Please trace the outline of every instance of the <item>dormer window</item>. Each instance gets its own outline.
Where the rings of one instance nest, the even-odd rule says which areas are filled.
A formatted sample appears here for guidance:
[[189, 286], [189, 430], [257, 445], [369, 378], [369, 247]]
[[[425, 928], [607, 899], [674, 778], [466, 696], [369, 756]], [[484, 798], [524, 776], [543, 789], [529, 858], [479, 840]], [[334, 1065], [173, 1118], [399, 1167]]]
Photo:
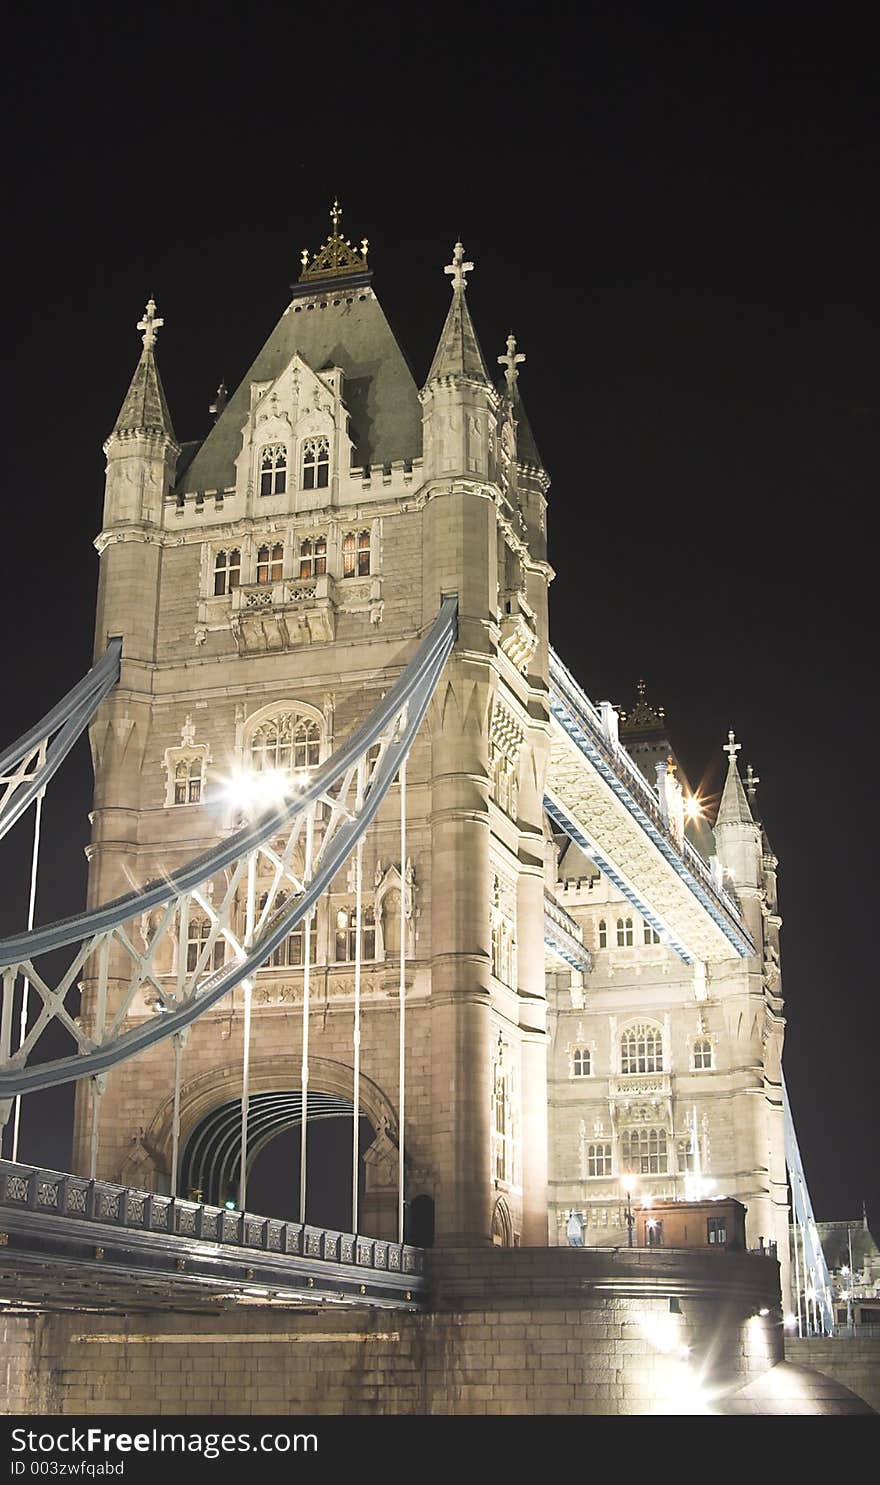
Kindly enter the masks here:
[[257, 563], [256, 580], [258, 584], [279, 581], [283, 574], [283, 544], [276, 543], [271, 546], [267, 544], [259, 547], [257, 555]]
[[329, 481], [329, 441], [326, 437], [306, 439], [303, 448], [302, 473], [302, 487], [306, 490], [328, 487]]
[[327, 570], [327, 539], [325, 535], [303, 539], [300, 544], [300, 554], [299, 575], [300, 579], [308, 579], [325, 575]]
[[260, 497], [285, 493], [287, 472], [287, 450], [283, 444], [267, 445], [262, 451], [260, 459]]
[[364, 576], [371, 574], [371, 542], [369, 529], [358, 532], [351, 531], [344, 535], [342, 544], [343, 564], [343, 577]]
[[218, 551], [215, 556], [214, 571], [214, 596], [225, 596], [239, 587], [241, 570], [241, 554], [239, 549], [231, 549]]

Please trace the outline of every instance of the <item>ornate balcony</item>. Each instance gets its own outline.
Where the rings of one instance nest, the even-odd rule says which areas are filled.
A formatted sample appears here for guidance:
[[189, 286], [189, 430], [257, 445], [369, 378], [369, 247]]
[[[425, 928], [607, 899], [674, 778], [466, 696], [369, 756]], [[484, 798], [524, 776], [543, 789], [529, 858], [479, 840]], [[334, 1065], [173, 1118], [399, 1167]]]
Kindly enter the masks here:
[[241, 586], [232, 593], [230, 623], [239, 651], [245, 653], [285, 650], [299, 645], [332, 641], [335, 636], [336, 613], [337, 607], [334, 581], [327, 573], [317, 577]]
[[500, 647], [518, 669], [524, 671], [537, 647], [538, 639], [536, 617], [521, 591], [513, 590], [500, 594], [501, 612]]

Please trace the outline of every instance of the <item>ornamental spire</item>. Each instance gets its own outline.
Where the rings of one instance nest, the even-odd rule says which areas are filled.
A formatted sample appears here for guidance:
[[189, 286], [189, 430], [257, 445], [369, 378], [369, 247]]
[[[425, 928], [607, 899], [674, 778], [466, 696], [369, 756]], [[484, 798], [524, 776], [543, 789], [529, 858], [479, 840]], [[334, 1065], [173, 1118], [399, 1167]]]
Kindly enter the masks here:
[[723, 791], [716, 820], [716, 826], [728, 824], [746, 824], [753, 825], [754, 821], [739, 773], [737, 755], [741, 749], [741, 744], [736, 742], [734, 730], [728, 731], [728, 741], [723, 750], [728, 754], [729, 763], [728, 772]]
[[155, 356], [155, 348], [159, 329], [165, 322], [156, 314], [156, 302], [151, 295], [147, 303], [143, 317], [137, 322], [137, 329], [142, 331], [143, 349], [127, 393], [113, 429], [113, 434], [160, 434], [175, 442], [175, 436]]
[[512, 330], [506, 340], [506, 353], [497, 357], [498, 364], [505, 366], [505, 378], [511, 402], [517, 400], [518, 394], [517, 385], [519, 374], [516, 367], [527, 359], [523, 353], [517, 353], [516, 347], [517, 343]]
[[452, 300], [427, 379], [428, 382], [443, 377], [460, 377], [490, 385], [490, 380], [465, 297], [466, 273], [474, 270], [473, 262], [465, 261], [465, 251], [461, 242], [457, 240], [453, 253], [453, 262], [445, 267], [444, 273], [452, 277]]
[[349, 240], [343, 237], [340, 228], [343, 210], [335, 197], [330, 210], [330, 233], [324, 245], [310, 258], [309, 248], [304, 248], [301, 255], [302, 270], [300, 276], [300, 282], [316, 279], [328, 279], [366, 272], [367, 266], [368, 238], [361, 238], [360, 250], [353, 248]]
[[454, 246], [452, 263], [444, 268], [444, 273], [452, 276], [452, 287], [453, 292], [466, 290], [466, 273], [475, 271], [473, 262], [464, 261], [464, 249], [461, 241], [457, 241]]
[[156, 315], [157, 306], [152, 296], [148, 300], [143, 317], [137, 324], [137, 329], [143, 331], [143, 345], [145, 350], [151, 350], [155, 347], [159, 328], [164, 325], [164, 319]]

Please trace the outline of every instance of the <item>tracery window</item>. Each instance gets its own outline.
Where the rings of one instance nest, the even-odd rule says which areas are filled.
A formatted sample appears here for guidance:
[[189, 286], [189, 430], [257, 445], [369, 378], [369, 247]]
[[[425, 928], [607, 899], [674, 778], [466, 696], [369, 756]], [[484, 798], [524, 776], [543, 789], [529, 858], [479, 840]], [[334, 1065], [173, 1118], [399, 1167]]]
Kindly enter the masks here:
[[328, 487], [329, 482], [329, 440], [325, 437], [306, 439], [303, 446], [302, 469], [302, 485], [305, 490]]
[[202, 794], [204, 758], [201, 756], [196, 758], [183, 758], [178, 761], [174, 770], [174, 804], [177, 805], [200, 802]]
[[589, 1143], [587, 1154], [587, 1173], [589, 1177], [606, 1177], [612, 1175], [612, 1147], [609, 1142]]
[[585, 1078], [591, 1076], [591, 1052], [589, 1048], [579, 1047], [572, 1052], [572, 1077], [579, 1078]]
[[636, 1174], [666, 1174], [668, 1169], [667, 1131], [663, 1128], [648, 1128], [643, 1126], [624, 1130], [622, 1137], [622, 1166], [624, 1171]]
[[659, 932], [646, 922], [644, 925], [644, 931], [643, 936], [645, 945], [651, 945], [660, 944], [661, 940]]
[[601, 950], [607, 948], [608, 939], [607, 930], [607, 924], [605, 920], [601, 919], [598, 925], [598, 946]]
[[342, 545], [343, 567], [343, 577], [370, 575], [371, 565], [371, 539], [369, 530], [362, 530], [358, 532], [351, 531], [344, 534]]
[[327, 570], [327, 538], [323, 534], [315, 537], [305, 538], [300, 542], [300, 556], [299, 575], [300, 579], [308, 579], [324, 575]]
[[694, 1043], [693, 1050], [693, 1066], [695, 1070], [704, 1070], [711, 1069], [713, 1065], [713, 1049], [711, 1041], [707, 1038], [701, 1038]]
[[267, 496], [285, 493], [287, 473], [287, 451], [283, 444], [268, 445], [262, 450], [260, 458], [260, 496]]
[[510, 1184], [516, 1184], [518, 1177], [518, 1113], [517, 1090], [511, 1047], [499, 1041], [493, 1069], [492, 1120], [492, 1171], [495, 1179]]
[[633, 921], [631, 917], [624, 919], [618, 918], [616, 927], [618, 947], [629, 947], [633, 946]]
[[240, 586], [241, 562], [241, 553], [239, 548], [226, 550], [221, 550], [216, 553], [214, 564], [214, 583], [213, 590], [214, 596], [225, 596]]
[[254, 770], [297, 771], [318, 765], [320, 756], [321, 730], [317, 721], [289, 710], [264, 720], [254, 731], [249, 747], [251, 764]]
[[677, 1142], [677, 1166], [679, 1174], [695, 1174], [695, 1154], [690, 1136]]
[[266, 544], [259, 547], [257, 556], [256, 583], [266, 583], [278, 581], [283, 577], [283, 543], [275, 543], [271, 545]]
[[663, 1070], [662, 1032], [659, 1027], [655, 1027], [648, 1024], [640, 1024], [626, 1030], [621, 1037], [620, 1048], [620, 1074], [649, 1073], [657, 1073]]
[[[354, 962], [356, 958], [357, 942], [357, 928], [354, 907], [343, 907], [337, 911], [336, 920], [334, 962]], [[376, 956], [376, 920], [374, 906], [362, 906], [361, 947], [361, 960], [373, 960]]]
[[[207, 919], [191, 918], [187, 928], [187, 956], [186, 965], [188, 974], [194, 971], [211, 933], [211, 924]], [[205, 974], [221, 967], [225, 961], [225, 940], [219, 932], [202, 967]]]
[[[292, 967], [299, 967], [303, 965], [305, 957], [305, 924], [302, 920], [274, 950], [268, 960], [264, 962], [263, 968]], [[314, 921], [311, 928], [309, 956], [310, 963], [316, 963], [317, 933]], [[287, 894], [280, 892], [275, 897], [273, 908], [273, 918], [279, 915], [287, 901]], [[268, 894], [264, 893], [259, 897], [258, 910], [262, 914], [268, 900]]]

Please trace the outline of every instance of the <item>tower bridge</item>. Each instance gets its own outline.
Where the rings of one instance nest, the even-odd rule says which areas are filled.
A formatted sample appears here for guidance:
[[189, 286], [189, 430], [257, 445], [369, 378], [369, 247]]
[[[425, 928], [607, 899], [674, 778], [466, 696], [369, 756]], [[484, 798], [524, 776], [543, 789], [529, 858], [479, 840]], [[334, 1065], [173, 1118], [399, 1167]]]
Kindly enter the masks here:
[[[780, 1073], [783, 1030], [775, 856], [740, 778], [734, 734], [715, 826], [691, 821], [661, 714], [642, 702], [634, 720], [589, 699], [548, 641], [547, 474], [524, 408], [514, 336], [491, 377], [466, 302], [468, 264], [458, 242], [448, 269], [453, 296], [426, 382], [418, 389], [375, 296], [365, 250], [348, 244], [335, 206], [328, 241], [311, 256], [276, 329], [200, 445], [178, 442], [158, 372], [156, 304], [142, 317], [143, 351], [106, 448], [107, 468], [94, 670], [3, 755], [0, 833], [40, 800], [76, 737], [88, 726], [95, 774], [87, 910], [43, 927], [29, 928], [1, 942], [0, 1115], [12, 1128], [11, 1160], [0, 1167], [5, 1283], [24, 1305], [166, 1307], [223, 1300], [422, 1307], [431, 1301], [424, 1248], [434, 1238], [435, 1294], [449, 1291], [445, 1254], [472, 1253], [478, 1268], [506, 1249], [565, 1248], [572, 1220], [612, 1269], [628, 1239], [621, 1178], [637, 1182], [640, 1203], [713, 1194], [742, 1201], [764, 1293], [774, 1250], [788, 1291], [788, 1177], [796, 1183], [798, 1326], [830, 1328], [830, 1297]], [[68, 1082], [77, 1085], [71, 1173], [36, 1171], [18, 1161], [20, 1112], [30, 1094]], [[346, 1229], [317, 1212], [312, 1145], [319, 1124], [346, 1121], [352, 1158], [339, 1177]], [[251, 1213], [247, 1190], [258, 1161], [288, 1129], [299, 1132], [298, 1169], [277, 1173], [295, 1217]], [[725, 1302], [738, 1326], [757, 1292], [742, 1270]], [[659, 1296], [656, 1254], [649, 1285], [630, 1268], [610, 1288]], [[724, 1268], [689, 1293], [724, 1293]], [[594, 1296], [606, 1292], [595, 1265], [580, 1287]]]

